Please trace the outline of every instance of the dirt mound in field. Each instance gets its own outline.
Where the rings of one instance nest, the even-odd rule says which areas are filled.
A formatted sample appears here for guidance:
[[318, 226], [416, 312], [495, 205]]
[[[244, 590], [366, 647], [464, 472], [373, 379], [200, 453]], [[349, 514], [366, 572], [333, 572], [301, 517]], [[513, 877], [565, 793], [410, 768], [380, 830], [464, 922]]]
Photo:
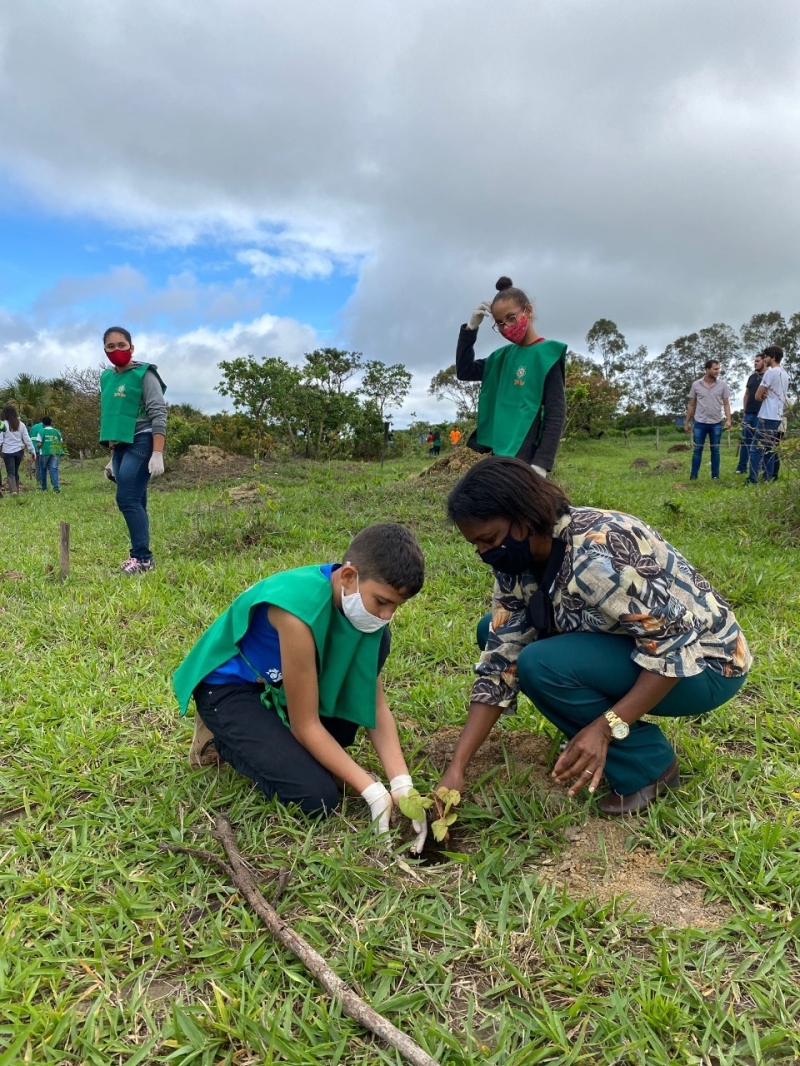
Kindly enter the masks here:
[[672, 445], [667, 449], [668, 453], [672, 453], [687, 452], [693, 449], [691, 444], [685, 443], [678, 443]]
[[[721, 924], [731, 916], [732, 910], [720, 901], [707, 906], [703, 901], [703, 886], [690, 882], [673, 885], [665, 880], [663, 863], [637, 836], [637, 824], [634, 819], [620, 820], [590, 816], [583, 826], [567, 826], [565, 845], [558, 857], [547, 855], [535, 858], [530, 866], [542, 880], [565, 887], [572, 898], [594, 897], [602, 903], [618, 901], [620, 908], [631, 906], [657, 923], [674, 928], [709, 928]], [[552, 741], [546, 737], [522, 731], [492, 733], [471, 762], [466, 775], [466, 785], [471, 785], [497, 767], [498, 780], [507, 781], [510, 775], [524, 774], [533, 789], [559, 805], [566, 802], [566, 791], [549, 776], [555, 757]], [[423, 750], [438, 771], [442, 772], [450, 760], [460, 729], [447, 727], [434, 735]]]
[[683, 464], [675, 460], [665, 459], [656, 463], [655, 470], [659, 472], [682, 470]]
[[459, 447], [441, 457], [420, 473], [418, 477], [435, 477], [446, 476], [458, 478], [486, 456], [473, 451], [465, 447]]
[[[223, 478], [237, 478], [253, 472], [254, 462], [250, 457], [228, 453], [218, 447], [207, 445], [190, 445], [186, 452], [174, 461], [170, 461], [162, 481], [165, 488], [176, 488], [185, 487]], [[155, 487], [160, 487], [157, 481]]]

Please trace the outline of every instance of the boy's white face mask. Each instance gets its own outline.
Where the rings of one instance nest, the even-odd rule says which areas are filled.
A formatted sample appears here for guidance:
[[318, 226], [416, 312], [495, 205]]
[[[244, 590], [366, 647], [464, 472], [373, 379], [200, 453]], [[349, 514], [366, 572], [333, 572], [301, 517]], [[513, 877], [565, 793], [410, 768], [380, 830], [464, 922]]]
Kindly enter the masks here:
[[365, 633], [373, 633], [378, 631], [388, 624], [389, 619], [383, 619], [369, 612], [365, 606], [358, 587], [359, 580], [357, 575], [357, 592], [347, 595], [342, 587], [342, 611], [351, 624], [358, 630]]

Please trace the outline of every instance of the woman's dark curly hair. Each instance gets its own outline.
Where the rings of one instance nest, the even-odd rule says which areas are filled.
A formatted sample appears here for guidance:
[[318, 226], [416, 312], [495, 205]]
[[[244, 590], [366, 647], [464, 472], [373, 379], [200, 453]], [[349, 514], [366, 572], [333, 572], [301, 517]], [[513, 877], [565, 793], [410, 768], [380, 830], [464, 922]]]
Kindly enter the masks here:
[[570, 501], [559, 487], [535, 473], [528, 464], [517, 458], [501, 456], [491, 456], [476, 464], [461, 478], [450, 492], [447, 502], [447, 512], [449, 520], [457, 525], [465, 521], [487, 520], [499, 517], [507, 518], [513, 523], [528, 527], [533, 534], [550, 535], [558, 519], [569, 511]]

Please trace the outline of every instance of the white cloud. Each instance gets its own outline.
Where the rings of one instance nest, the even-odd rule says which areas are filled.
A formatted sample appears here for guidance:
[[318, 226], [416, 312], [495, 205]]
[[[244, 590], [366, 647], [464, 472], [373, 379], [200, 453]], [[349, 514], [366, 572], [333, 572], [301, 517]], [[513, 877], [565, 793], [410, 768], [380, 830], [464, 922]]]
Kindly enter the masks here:
[[[6, 0], [0, 20], [0, 140], [4, 173], [53, 211], [81, 212], [135, 228], [143, 242], [188, 245], [202, 236], [232, 242], [254, 277], [326, 278], [332, 270], [359, 269], [359, 284], [343, 318], [341, 343], [387, 362], [405, 362], [425, 379], [452, 360], [458, 326], [505, 272], [535, 296], [542, 330], [577, 347], [594, 319], [611, 316], [629, 337], [655, 345], [717, 320], [737, 325], [757, 310], [798, 310], [800, 214], [796, 175], [800, 170], [800, 9], [795, 0], [747, 0], [732, 6], [712, 0], [545, 0], [490, 7], [478, 0], [350, 0], [328, 5], [302, 0], [287, 5], [261, 0], [116, 0], [52, 1]], [[206, 294], [179, 279], [170, 294], [139, 303], [143, 322], [170, 298], [189, 321]], [[239, 318], [257, 317], [257, 310], [243, 302]]]
[[[221, 376], [217, 365], [220, 361], [250, 354], [258, 356], [278, 356], [296, 365], [302, 363], [303, 354], [319, 344], [314, 329], [295, 320], [263, 314], [256, 319], [217, 330], [205, 326], [174, 336], [154, 331], [133, 332], [136, 358], [156, 363], [168, 387], [167, 398], [170, 403], [187, 402], [211, 413], [230, 406], [230, 401], [214, 392]], [[45, 378], [58, 377], [67, 366], [87, 367], [107, 365], [102, 348], [102, 331], [84, 323], [69, 330], [42, 329], [6, 343], [0, 354], [0, 381], [10, 380], [22, 371]]]

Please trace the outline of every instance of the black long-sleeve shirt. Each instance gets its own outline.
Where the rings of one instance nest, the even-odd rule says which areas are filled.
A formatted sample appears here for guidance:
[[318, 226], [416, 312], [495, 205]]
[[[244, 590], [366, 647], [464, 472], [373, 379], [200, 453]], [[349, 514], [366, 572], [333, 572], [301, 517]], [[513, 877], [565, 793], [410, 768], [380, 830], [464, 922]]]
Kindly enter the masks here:
[[[551, 367], [544, 381], [542, 404], [517, 454], [518, 458], [549, 471], [553, 469], [565, 422], [566, 412], [564, 362], [560, 360]], [[456, 376], [461, 381], [482, 381], [487, 359], [475, 359], [474, 346], [479, 332], [465, 324], [461, 326], [456, 353]], [[491, 450], [478, 444], [474, 431], [467, 442], [467, 446], [479, 452], [487, 452]]]

